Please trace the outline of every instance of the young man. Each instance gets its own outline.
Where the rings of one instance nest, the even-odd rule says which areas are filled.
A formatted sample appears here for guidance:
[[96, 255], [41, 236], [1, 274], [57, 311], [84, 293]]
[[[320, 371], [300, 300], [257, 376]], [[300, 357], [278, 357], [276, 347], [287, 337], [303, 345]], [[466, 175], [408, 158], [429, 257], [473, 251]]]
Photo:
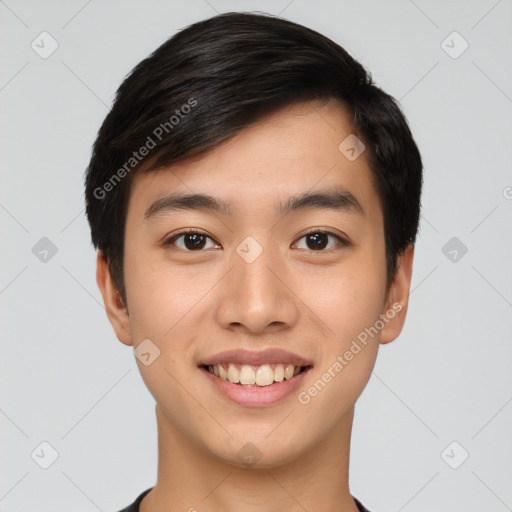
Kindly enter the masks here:
[[195, 24], [176, 34], [134, 69], [121, 85], [112, 108], [99, 132], [86, 176], [87, 213], [97, 254], [97, 280], [108, 315], [119, 341], [134, 348], [141, 375], [155, 399], [158, 430], [158, 477], [155, 486], [144, 491], [125, 511], [158, 512], [267, 511], [355, 512], [367, 510], [350, 492], [348, 484], [350, 440], [355, 404], [370, 378], [380, 345], [394, 341], [404, 325], [411, 279], [414, 246], [419, 220], [423, 165], [405, 119], [394, 99], [372, 84], [371, 76], [338, 45], [312, 30], [276, 17], [230, 12]]

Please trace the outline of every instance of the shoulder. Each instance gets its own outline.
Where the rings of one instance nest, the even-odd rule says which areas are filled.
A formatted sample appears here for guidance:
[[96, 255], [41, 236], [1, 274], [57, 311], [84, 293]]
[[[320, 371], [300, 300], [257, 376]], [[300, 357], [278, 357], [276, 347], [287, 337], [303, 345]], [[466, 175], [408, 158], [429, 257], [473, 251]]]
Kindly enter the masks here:
[[358, 511], [361, 512], [370, 512], [358, 499], [353, 496], [352, 496], [358, 508]]
[[144, 491], [136, 498], [134, 502], [129, 505], [125, 508], [118, 512], [139, 512], [139, 510], [140, 504], [145, 495], [149, 493], [150, 492], [152, 488], [149, 488]]

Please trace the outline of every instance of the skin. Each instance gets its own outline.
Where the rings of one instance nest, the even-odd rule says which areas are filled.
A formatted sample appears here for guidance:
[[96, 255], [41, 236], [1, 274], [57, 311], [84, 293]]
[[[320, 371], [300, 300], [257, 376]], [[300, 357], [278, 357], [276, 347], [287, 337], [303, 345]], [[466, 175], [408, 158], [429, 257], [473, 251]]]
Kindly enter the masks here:
[[[125, 233], [125, 276], [128, 310], [123, 306], [101, 253], [97, 257], [97, 280], [109, 319], [120, 342], [135, 348], [147, 337], [160, 349], [160, 355], [147, 367], [136, 359], [142, 376], [156, 403], [159, 460], [157, 484], [141, 503], [141, 512], [209, 511], [358, 511], [348, 488], [349, 447], [355, 404], [371, 376], [380, 344], [392, 342], [401, 332], [406, 316], [413, 261], [412, 244], [398, 258], [398, 270], [388, 294], [386, 290], [384, 230], [382, 210], [364, 154], [350, 162], [337, 147], [351, 132], [348, 113], [339, 102], [332, 100], [327, 103], [309, 102], [286, 107], [247, 129], [200, 160], [135, 175], [130, 194]], [[400, 304], [401, 309], [321, 391], [306, 404], [299, 403], [296, 392], [274, 405], [261, 408], [242, 407], [217, 392], [197, 366], [200, 360], [224, 350], [282, 348], [312, 360], [314, 365], [298, 391], [307, 391], [363, 331], [394, 306]], [[279, 214], [275, 205], [292, 195], [341, 185], [359, 200], [366, 214], [318, 209]], [[174, 191], [211, 194], [231, 204], [235, 216], [189, 211], [169, 212], [151, 220], [144, 220], [144, 212], [155, 200]], [[165, 247], [162, 241], [187, 228], [196, 228], [209, 236], [202, 249], [187, 249], [184, 237]], [[309, 228], [332, 232], [350, 241], [348, 246], [329, 236], [328, 247], [315, 251], [304, 236]], [[262, 254], [250, 264], [240, 257], [235, 248], [250, 235], [264, 248]], [[249, 442], [257, 447], [262, 456], [252, 467], [245, 466], [236, 453]]]

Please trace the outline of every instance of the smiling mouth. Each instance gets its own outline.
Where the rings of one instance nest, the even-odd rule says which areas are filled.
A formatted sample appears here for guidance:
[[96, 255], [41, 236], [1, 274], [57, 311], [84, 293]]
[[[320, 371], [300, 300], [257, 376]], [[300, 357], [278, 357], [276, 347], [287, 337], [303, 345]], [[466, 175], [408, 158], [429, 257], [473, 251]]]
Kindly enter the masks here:
[[312, 368], [312, 366], [296, 366], [292, 364], [265, 364], [258, 366], [246, 364], [242, 365], [231, 363], [226, 364], [204, 365], [200, 366], [210, 373], [221, 379], [237, 385], [251, 387], [263, 387], [272, 385], [283, 381], [292, 379], [296, 376]]

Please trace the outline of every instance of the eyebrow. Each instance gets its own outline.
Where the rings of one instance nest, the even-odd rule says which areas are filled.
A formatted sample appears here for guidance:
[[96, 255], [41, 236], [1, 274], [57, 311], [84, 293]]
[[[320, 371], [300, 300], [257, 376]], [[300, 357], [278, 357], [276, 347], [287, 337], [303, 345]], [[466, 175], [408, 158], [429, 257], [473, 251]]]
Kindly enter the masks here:
[[[361, 204], [351, 192], [340, 187], [305, 193], [290, 197], [285, 203], [279, 203], [277, 211], [282, 216], [294, 211], [313, 209], [319, 209], [358, 214], [364, 216], [365, 212]], [[205, 194], [195, 194], [173, 193], [153, 202], [147, 209], [144, 216], [145, 220], [157, 217], [173, 211], [200, 211], [221, 214], [227, 216], [233, 216], [233, 210], [230, 204], [218, 198]]]

